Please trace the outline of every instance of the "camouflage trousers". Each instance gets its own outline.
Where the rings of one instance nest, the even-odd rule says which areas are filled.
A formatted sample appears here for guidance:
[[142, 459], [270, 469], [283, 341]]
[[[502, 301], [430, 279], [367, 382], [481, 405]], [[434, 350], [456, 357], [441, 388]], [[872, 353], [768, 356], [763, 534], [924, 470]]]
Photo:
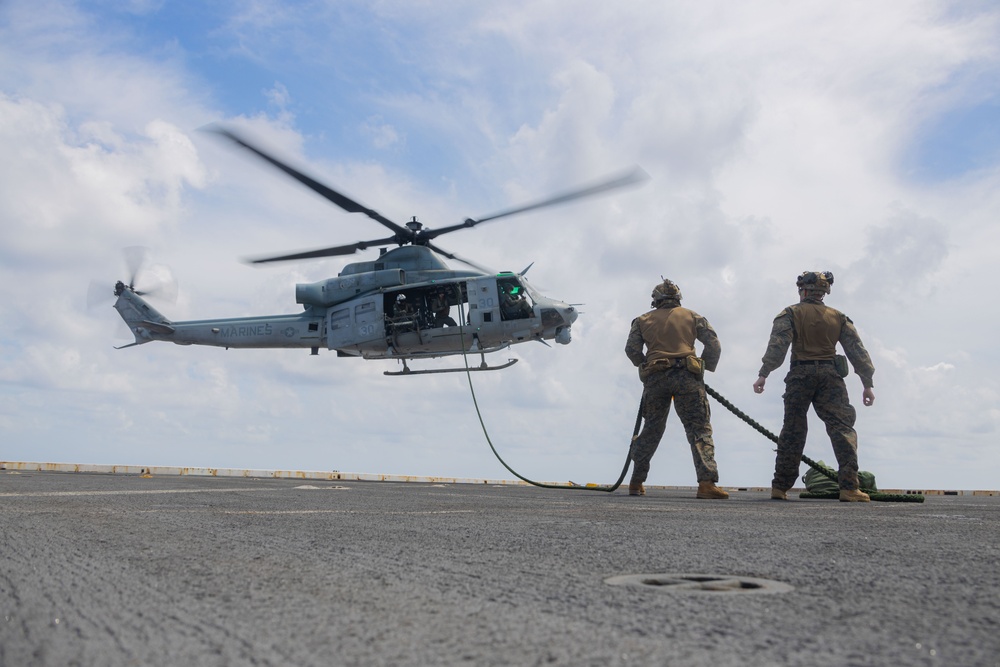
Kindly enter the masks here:
[[856, 410], [850, 404], [845, 383], [832, 366], [803, 365], [792, 368], [785, 379], [786, 387], [784, 395], [784, 421], [778, 441], [773, 487], [784, 490], [792, 488], [796, 482], [807, 435], [807, 413], [811, 404], [825, 425], [839, 466], [838, 481], [840, 489], [857, 490], [858, 483], [857, 435], [854, 426], [856, 419]]
[[633, 464], [632, 484], [642, 484], [647, 478], [651, 461], [664, 432], [672, 400], [683, 426], [691, 449], [698, 481], [718, 482], [718, 472], [715, 460], [709, 407], [703, 381], [684, 369], [671, 369], [652, 374], [644, 380], [642, 404], [643, 429], [636, 438], [632, 450]]

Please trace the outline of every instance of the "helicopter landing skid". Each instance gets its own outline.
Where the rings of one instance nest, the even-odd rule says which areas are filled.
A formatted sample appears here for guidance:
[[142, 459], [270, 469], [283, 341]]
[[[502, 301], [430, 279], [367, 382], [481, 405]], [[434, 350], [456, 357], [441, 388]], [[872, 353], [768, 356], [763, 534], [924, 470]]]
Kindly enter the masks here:
[[499, 365], [493, 366], [488, 365], [484, 359], [479, 366], [473, 366], [456, 368], [438, 369], [412, 370], [406, 364], [405, 359], [403, 363], [404, 367], [402, 371], [384, 371], [384, 375], [389, 376], [396, 376], [445, 373], [462, 372], [472, 372], [501, 370], [511, 366], [519, 360], [517, 359], [509, 359], [507, 363]]

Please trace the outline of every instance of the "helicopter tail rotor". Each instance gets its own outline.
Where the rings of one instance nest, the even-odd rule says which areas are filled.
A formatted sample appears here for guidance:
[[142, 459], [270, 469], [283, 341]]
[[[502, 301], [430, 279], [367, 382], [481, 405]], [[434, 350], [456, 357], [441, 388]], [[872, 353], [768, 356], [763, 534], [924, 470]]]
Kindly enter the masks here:
[[139, 296], [149, 296], [173, 303], [177, 297], [177, 282], [171, 270], [164, 264], [150, 264], [149, 259], [150, 253], [149, 249], [141, 246], [133, 246], [122, 249], [128, 271], [129, 277], [127, 288]]
[[127, 289], [139, 296], [150, 297], [171, 303], [176, 301], [178, 292], [177, 283], [171, 270], [166, 265], [149, 263], [149, 249], [139, 246], [130, 246], [122, 250], [128, 276], [127, 282], [120, 280], [113, 289], [109, 289], [107, 281], [92, 279], [88, 285], [87, 300], [87, 309], [91, 310], [109, 303], [115, 299], [123, 290]]
[[140, 246], [130, 246], [123, 248], [122, 252], [128, 273], [128, 286], [135, 292], [135, 283], [139, 273], [148, 260], [149, 252], [148, 248]]

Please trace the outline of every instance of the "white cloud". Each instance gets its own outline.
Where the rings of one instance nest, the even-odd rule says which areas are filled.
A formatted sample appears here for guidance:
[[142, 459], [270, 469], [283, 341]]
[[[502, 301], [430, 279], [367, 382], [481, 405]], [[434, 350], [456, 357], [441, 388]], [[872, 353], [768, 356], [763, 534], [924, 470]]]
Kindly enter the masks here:
[[[517, 270], [535, 260], [530, 278], [552, 295], [585, 304], [570, 347], [517, 346], [512, 370], [473, 377], [486, 425], [511, 464], [536, 478], [605, 481], [617, 474], [631, 432], [641, 386], [622, 352], [630, 320], [649, 306], [649, 290], [662, 274], [680, 283], [688, 306], [708, 316], [722, 338], [725, 354], [711, 385], [775, 431], [781, 420], [780, 379], [758, 398], [751, 390], [773, 316], [795, 298], [793, 278], [804, 269], [833, 269], [838, 278], [829, 302], [854, 318], [876, 361], [876, 406], [859, 409], [862, 466], [873, 468], [883, 486], [990, 487], [998, 422], [994, 314], [983, 302], [997, 258], [998, 164], [947, 182], [909, 183], [899, 160], [927, 118], [971, 99], [967, 71], [997, 72], [996, 11], [954, 17], [947, 3], [641, 4], [611, 6], [550, 1], [483, 9], [385, 3], [331, 10], [341, 23], [306, 22], [296, 9], [260, 2], [215, 26], [187, 26], [213, 45], [214, 70], [180, 49], [135, 49], [141, 33], [111, 32], [85, 10], [34, 12], [32, 3], [8, 3], [0, 33], [0, 315], [8, 325], [0, 338], [0, 431], [8, 457], [277, 468], [299, 467], [437, 475], [508, 476], [487, 451], [463, 375], [392, 379], [380, 375], [390, 365], [294, 351], [223, 351], [156, 344], [112, 351], [111, 311], [89, 316], [82, 307], [89, 278], [122, 279], [120, 247], [149, 244], [179, 279], [181, 300], [163, 311], [175, 319], [294, 311], [293, 284], [328, 278], [343, 265], [339, 260], [257, 270], [238, 265], [236, 258], [378, 237], [385, 232], [361, 216], [346, 214], [269, 168], [193, 129], [222, 118], [220, 98], [237, 87], [224, 65], [264, 69], [253, 89], [269, 113], [243, 108], [230, 121], [294, 163], [396, 221], [415, 215], [435, 227], [560, 191], [638, 162], [654, 177], [646, 186], [478, 227], [442, 240], [444, 247], [488, 265]], [[713, 403], [722, 483], [767, 484], [773, 463], [771, 444]], [[689, 484], [695, 480], [680, 425], [672, 418], [652, 470], [652, 483]], [[371, 41], [361, 74], [330, 57], [348, 27], [351, 47]], [[806, 453], [829, 460], [829, 446], [817, 425]], [[308, 116], [331, 123], [320, 136], [303, 129]], [[363, 151], [346, 160], [341, 145], [360, 136]], [[329, 83], [344, 100], [317, 96]]]
[[379, 116], [372, 116], [361, 127], [361, 132], [370, 137], [373, 146], [378, 149], [386, 149], [399, 144], [402, 139], [396, 129], [390, 124], [384, 123]]

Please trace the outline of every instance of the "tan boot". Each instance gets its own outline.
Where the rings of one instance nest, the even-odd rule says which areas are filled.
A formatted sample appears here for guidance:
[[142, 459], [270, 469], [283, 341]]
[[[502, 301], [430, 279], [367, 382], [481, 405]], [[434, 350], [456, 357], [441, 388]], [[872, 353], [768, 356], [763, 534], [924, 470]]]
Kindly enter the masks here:
[[772, 486], [770, 499], [775, 500], [788, 500], [786, 491]]
[[859, 490], [840, 489], [839, 500], [842, 502], [870, 502], [870, 496], [867, 494]]
[[645, 491], [644, 487], [642, 483], [629, 483], [629, 489], [628, 494], [631, 496], [645, 496]]
[[725, 491], [717, 486], [714, 482], [708, 481], [704, 482], [699, 482], [698, 492], [697, 490], [696, 498], [701, 499], [725, 499], [729, 498], [729, 494]]

